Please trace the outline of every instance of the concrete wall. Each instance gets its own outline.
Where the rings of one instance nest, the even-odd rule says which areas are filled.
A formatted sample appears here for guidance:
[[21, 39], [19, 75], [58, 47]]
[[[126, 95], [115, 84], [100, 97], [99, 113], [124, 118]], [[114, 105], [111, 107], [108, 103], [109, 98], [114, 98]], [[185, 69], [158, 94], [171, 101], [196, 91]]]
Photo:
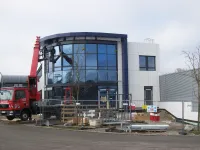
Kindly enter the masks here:
[[[171, 113], [178, 118], [182, 118], [182, 102], [161, 102], [157, 105], [161, 108], [165, 109]], [[198, 113], [196, 112], [192, 112], [192, 102], [184, 102], [184, 119], [192, 120], [197, 121], [198, 119]]]
[[[133, 94], [132, 95], [133, 100], [139, 100], [144, 101], [144, 86], [153, 86], [153, 101], [158, 101], [160, 100], [159, 91], [159, 73], [158, 75], [159, 69], [159, 46], [158, 44], [140, 43], [133, 42], [129, 42], [128, 45], [128, 53], [129, 79], [129, 93]], [[154, 56], [156, 56], [156, 71], [140, 71], [139, 66], [139, 55]]]

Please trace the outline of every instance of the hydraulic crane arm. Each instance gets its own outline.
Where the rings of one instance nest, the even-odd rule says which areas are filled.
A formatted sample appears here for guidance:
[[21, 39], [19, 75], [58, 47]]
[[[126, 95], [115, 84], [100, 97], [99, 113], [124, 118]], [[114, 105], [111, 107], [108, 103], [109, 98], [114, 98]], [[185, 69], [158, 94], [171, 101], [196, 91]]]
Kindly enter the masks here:
[[35, 47], [34, 45], [34, 50], [32, 58], [32, 62], [31, 66], [30, 75], [32, 77], [36, 77], [37, 75], [37, 69], [39, 57], [40, 43], [40, 38], [38, 35], [36, 38]]

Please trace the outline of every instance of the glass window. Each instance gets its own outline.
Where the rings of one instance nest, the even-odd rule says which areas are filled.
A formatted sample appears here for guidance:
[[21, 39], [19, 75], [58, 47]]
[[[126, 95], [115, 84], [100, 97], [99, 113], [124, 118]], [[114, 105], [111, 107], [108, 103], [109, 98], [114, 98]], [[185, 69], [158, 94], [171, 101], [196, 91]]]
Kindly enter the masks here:
[[102, 66], [98, 66], [98, 70], [103, 70], [107, 69], [107, 66], [103, 66], [102, 68]]
[[155, 71], [156, 69], [155, 60], [155, 56], [139, 56], [139, 66], [141, 71]]
[[116, 55], [107, 55], [108, 62], [108, 66], [116, 66]]
[[64, 67], [63, 70], [63, 74], [61, 75], [63, 75], [62, 79], [62, 83], [72, 83], [73, 81], [73, 76], [72, 67]]
[[98, 81], [107, 81], [107, 70], [98, 70]]
[[49, 61], [49, 72], [52, 72], [52, 69], [53, 63]]
[[108, 67], [108, 70], [117, 70], [117, 68], [115, 67]]
[[86, 54], [86, 66], [97, 66], [97, 54]]
[[74, 53], [84, 53], [85, 52], [85, 48], [84, 44], [74, 44]]
[[107, 66], [107, 59], [106, 54], [98, 54], [98, 66]]
[[77, 69], [78, 70], [74, 70], [74, 82], [76, 83], [85, 82], [85, 70], [81, 70]]
[[108, 81], [117, 81], [117, 72], [113, 70], [108, 70]]
[[155, 68], [155, 57], [148, 57], [148, 67]]
[[55, 51], [55, 55], [60, 55], [59, 46], [56, 46], [54, 47]]
[[85, 65], [85, 54], [74, 54], [74, 64], [73, 64], [75, 68], [83, 69]]
[[107, 54], [116, 54], [116, 46], [114, 45], [107, 45]]
[[60, 67], [61, 65], [61, 57], [59, 56], [54, 58], [55, 64], [54, 62], [54, 67]]
[[86, 82], [92, 81], [96, 82], [97, 80], [97, 71], [95, 70], [86, 70]]
[[19, 90], [20, 91], [16, 91], [15, 94], [15, 99], [18, 100], [23, 99], [21, 98], [26, 98], [26, 96], [25, 91]]
[[98, 44], [98, 53], [106, 53], [106, 45], [104, 44]]
[[97, 53], [97, 48], [96, 44], [86, 44], [86, 53]]
[[58, 84], [62, 83], [62, 71], [55, 71], [54, 74], [53, 82], [54, 84]]
[[140, 68], [143, 67], [147, 68], [146, 67], [146, 57], [144, 56], [139, 56], [139, 62]]
[[72, 54], [72, 44], [68, 44], [70, 45], [63, 45], [63, 53], [66, 54]]
[[53, 73], [49, 73], [47, 74], [48, 78], [47, 76], [48, 82], [48, 84], [52, 84], [53, 82]]
[[72, 55], [63, 55], [63, 66], [72, 66]]
[[54, 67], [54, 72], [57, 71], [61, 71], [61, 67]]

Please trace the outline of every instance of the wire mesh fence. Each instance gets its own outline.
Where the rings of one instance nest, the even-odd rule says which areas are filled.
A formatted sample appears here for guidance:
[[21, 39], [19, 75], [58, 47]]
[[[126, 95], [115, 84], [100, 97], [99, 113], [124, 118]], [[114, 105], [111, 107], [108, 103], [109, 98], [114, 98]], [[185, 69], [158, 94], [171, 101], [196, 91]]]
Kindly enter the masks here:
[[41, 125], [47, 122], [47, 124], [59, 124], [69, 126], [87, 126], [91, 125], [93, 120], [100, 120], [102, 125], [115, 124], [121, 122], [128, 122], [129, 124], [133, 123], [146, 124], [154, 124], [152, 125], [161, 124], [168, 124], [171, 131], [172, 130], [182, 130], [185, 126], [186, 121], [189, 120], [197, 121], [197, 112], [192, 112], [192, 109], [198, 106], [193, 104], [189, 101], [170, 101], [168, 102], [164, 101], [132, 100], [89, 100], [71, 101], [67, 101], [59, 99], [44, 99], [38, 105], [40, 112], [40, 123]]

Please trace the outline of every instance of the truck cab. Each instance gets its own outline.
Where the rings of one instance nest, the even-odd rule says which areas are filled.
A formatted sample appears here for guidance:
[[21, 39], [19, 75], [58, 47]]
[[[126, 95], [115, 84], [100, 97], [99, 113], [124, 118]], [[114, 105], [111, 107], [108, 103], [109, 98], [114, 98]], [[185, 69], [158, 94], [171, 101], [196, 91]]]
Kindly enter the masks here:
[[29, 92], [27, 88], [19, 87], [13, 87], [11, 88], [4, 88], [0, 89], [0, 111], [1, 115], [6, 116], [8, 120], [12, 120], [15, 118], [19, 118], [24, 121], [29, 120], [27, 119], [31, 118], [32, 111], [30, 108], [31, 103], [29, 99]]

